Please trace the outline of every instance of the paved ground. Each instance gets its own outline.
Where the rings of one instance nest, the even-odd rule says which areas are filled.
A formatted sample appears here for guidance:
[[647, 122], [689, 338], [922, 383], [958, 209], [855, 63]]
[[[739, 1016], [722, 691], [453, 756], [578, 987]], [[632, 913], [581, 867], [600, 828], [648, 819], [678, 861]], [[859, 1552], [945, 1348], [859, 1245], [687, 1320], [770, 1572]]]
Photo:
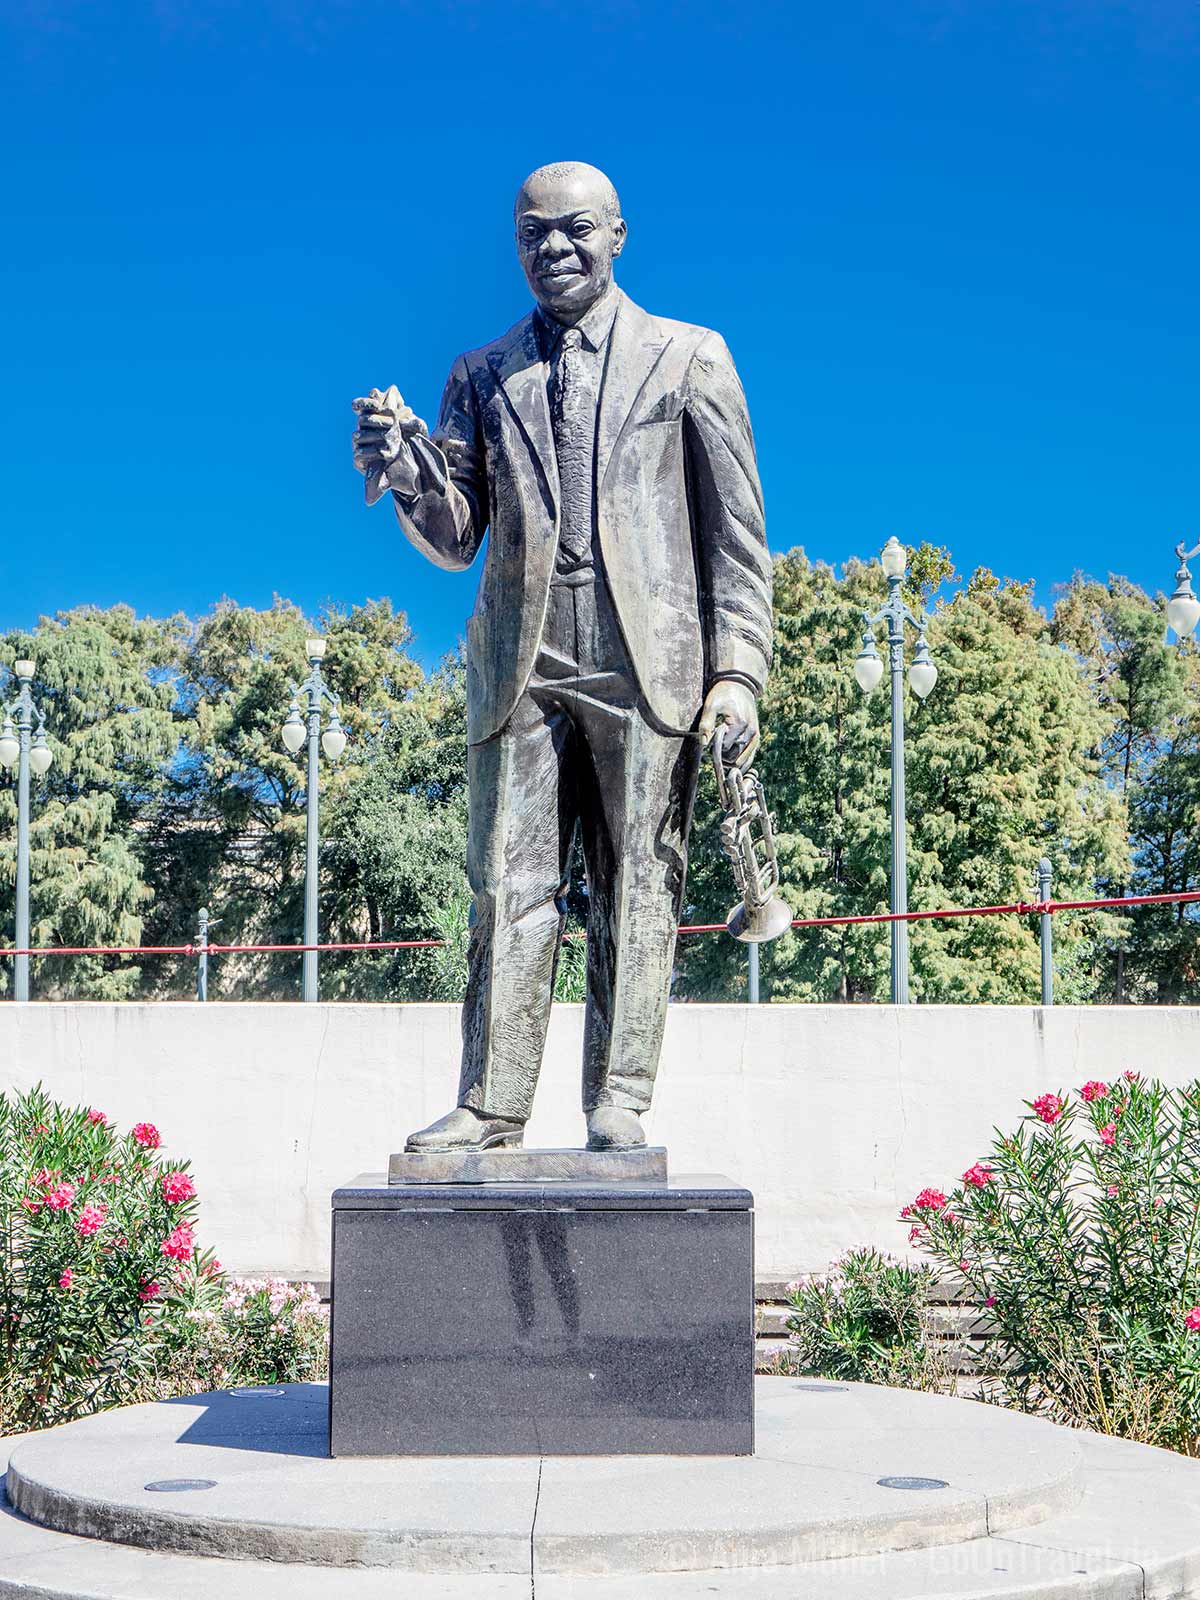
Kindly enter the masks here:
[[[970, 1402], [883, 1389], [768, 1377], [758, 1381], [758, 1453], [744, 1460], [649, 1457], [331, 1461], [323, 1456], [324, 1390], [319, 1386], [206, 1397], [114, 1412], [10, 1443], [9, 1492], [17, 1508], [0, 1517], [0, 1600], [342, 1600], [485, 1600], [681, 1600], [692, 1595], [742, 1600], [1167, 1600], [1200, 1595], [1200, 1464], [1143, 1447], [1081, 1434]], [[889, 1487], [880, 1478], [939, 1479], [941, 1488]], [[208, 1479], [211, 1488], [148, 1489], [148, 1483]]]

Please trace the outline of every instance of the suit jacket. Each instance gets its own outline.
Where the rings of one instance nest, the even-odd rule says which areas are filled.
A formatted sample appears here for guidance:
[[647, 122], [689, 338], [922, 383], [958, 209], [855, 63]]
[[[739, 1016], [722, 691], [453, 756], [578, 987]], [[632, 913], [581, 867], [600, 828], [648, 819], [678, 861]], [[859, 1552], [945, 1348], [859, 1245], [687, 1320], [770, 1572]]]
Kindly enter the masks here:
[[[765, 541], [762, 498], [744, 395], [729, 353], [720, 335], [703, 328], [652, 317], [620, 293], [601, 384], [595, 461], [598, 539], [602, 563], [639, 687], [654, 717], [673, 733], [693, 728], [707, 688], [719, 677], [734, 676], [761, 691], [770, 659], [772, 620], [771, 564]], [[495, 342], [457, 358], [446, 384], [435, 439], [444, 440], [450, 481], [444, 494], [425, 476], [415, 497], [393, 495], [400, 524], [408, 539], [439, 565], [453, 570], [470, 566], [489, 527], [491, 536], [476, 605], [467, 627], [468, 739], [480, 743], [504, 727], [528, 681], [540, 644], [558, 542], [559, 486], [547, 391], [547, 371], [531, 313]]]

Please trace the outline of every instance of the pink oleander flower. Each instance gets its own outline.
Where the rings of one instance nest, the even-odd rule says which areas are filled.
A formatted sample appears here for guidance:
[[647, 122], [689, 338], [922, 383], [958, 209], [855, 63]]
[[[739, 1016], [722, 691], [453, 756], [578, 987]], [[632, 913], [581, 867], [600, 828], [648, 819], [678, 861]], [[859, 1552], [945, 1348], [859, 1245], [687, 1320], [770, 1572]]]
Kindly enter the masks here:
[[1191, 1332], [1200, 1331], [1200, 1306], [1195, 1306], [1189, 1310], [1184, 1318], [1185, 1325]]
[[1053, 1125], [1061, 1118], [1064, 1108], [1064, 1102], [1058, 1095], [1047, 1093], [1032, 1101], [1032, 1108], [1035, 1114], [1047, 1125]]
[[919, 1240], [923, 1233], [923, 1229], [918, 1225], [914, 1225], [910, 1228], [909, 1235], [909, 1242], [913, 1243]]
[[992, 1181], [993, 1176], [992, 1169], [984, 1163], [977, 1162], [964, 1172], [962, 1176], [963, 1182], [969, 1185], [982, 1188]]
[[35, 1215], [41, 1212], [43, 1202], [35, 1200], [31, 1197], [26, 1196], [22, 1198], [20, 1204], [24, 1208], [31, 1214]]
[[1107, 1188], [1106, 1193], [1108, 1198], [1117, 1198], [1120, 1193], [1120, 1187], [1116, 1184], [1110, 1184]]
[[107, 1208], [101, 1204], [89, 1204], [83, 1208], [76, 1223], [76, 1230], [82, 1236], [89, 1236], [95, 1234], [106, 1220]]
[[156, 1281], [143, 1280], [138, 1292], [140, 1300], [147, 1302], [156, 1298], [161, 1294], [161, 1285]]
[[1100, 1129], [1100, 1139], [1103, 1144], [1110, 1147], [1115, 1144], [1116, 1136], [1116, 1124], [1111, 1122]]
[[962, 1260], [959, 1263], [959, 1270], [965, 1273], [969, 1270], [969, 1262]]
[[108, 1126], [106, 1114], [94, 1108], [88, 1111], [87, 1118], [88, 1122], [95, 1126]]
[[195, 1197], [196, 1189], [193, 1180], [186, 1172], [172, 1171], [164, 1175], [162, 1181], [162, 1189], [164, 1200], [169, 1204], [176, 1204]]
[[150, 1150], [158, 1149], [161, 1145], [161, 1137], [158, 1129], [153, 1123], [141, 1122], [132, 1127], [132, 1135], [134, 1139], [143, 1149]]
[[1105, 1082], [1097, 1080], [1090, 1080], [1081, 1087], [1079, 1092], [1082, 1098], [1089, 1103], [1095, 1100], [1107, 1098], [1109, 1094], [1109, 1087]]
[[932, 1188], [925, 1188], [916, 1197], [913, 1203], [913, 1211], [932, 1210], [936, 1212], [944, 1211], [948, 1203], [946, 1195], [939, 1190]]
[[987, 1296], [985, 1303], [985, 1307], [990, 1308], [994, 1307], [996, 1302], [996, 1298], [994, 1294]]
[[277, 1313], [293, 1298], [290, 1286], [286, 1280], [276, 1278], [268, 1281], [268, 1304], [272, 1313]]
[[58, 1284], [61, 1289], [66, 1290], [71, 1288], [73, 1280], [72, 1269], [66, 1268], [59, 1277]]
[[181, 1224], [175, 1228], [162, 1243], [160, 1248], [163, 1255], [182, 1262], [190, 1260], [194, 1250], [194, 1241], [191, 1227], [187, 1224]]
[[61, 1182], [47, 1193], [45, 1203], [51, 1210], [63, 1210], [69, 1208], [74, 1200], [76, 1192], [75, 1185], [69, 1182]]
[[1155, 1209], [1161, 1208], [1165, 1203], [1165, 1197], [1160, 1195], [1161, 1196], [1156, 1197], [1153, 1203]]
[[47, 1168], [42, 1167], [33, 1174], [30, 1181], [34, 1187], [49, 1188], [58, 1174], [52, 1174]]
[[1140, 1073], [1133, 1069], [1126, 1069], [1123, 1074], [1124, 1078], [1130, 1082], [1140, 1081]]

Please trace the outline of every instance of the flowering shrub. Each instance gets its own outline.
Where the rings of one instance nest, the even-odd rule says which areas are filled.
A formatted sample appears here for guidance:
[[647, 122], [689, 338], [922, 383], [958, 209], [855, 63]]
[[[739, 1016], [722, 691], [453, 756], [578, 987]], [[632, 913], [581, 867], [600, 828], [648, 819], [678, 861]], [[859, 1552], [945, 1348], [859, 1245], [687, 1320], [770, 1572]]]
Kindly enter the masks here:
[[994, 1379], [1008, 1401], [1073, 1424], [1200, 1454], [1200, 1082], [1175, 1091], [1128, 1071], [1116, 1085], [1089, 1079], [1074, 1099], [1059, 1092], [1039, 1095], [1012, 1136], [998, 1135], [986, 1160], [972, 1164], [950, 1196], [927, 1189], [903, 1212], [914, 1244], [966, 1278], [994, 1331]]
[[196, 1190], [185, 1164], [159, 1160], [159, 1132], [143, 1123], [122, 1137], [101, 1110], [56, 1105], [39, 1089], [22, 1096], [0, 1095], [0, 1412], [0, 1433], [53, 1425], [127, 1399], [152, 1363], [156, 1343], [192, 1309], [219, 1302], [224, 1282], [218, 1262], [195, 1245]]
[[239, 1382], [278, 1383], [323, 1378], [328, 1370], [328, 1325], [318, 1297], [310, 1283], [293, 1287], [280, 1278], [235, 1280], [228, 1288], [223, 1302], [222, 1315], [235, 1357]]
[[929, 1335], [928, 1299], [935, 1275], [930, 1268], [901, 1264], [869, 1248], [848, 1252], [828, 1273], [801, 1280], [789, 1286], [791, 1347], [780, 1364], [783, 1370], [854, 1381], [874, 1382], [920, 1389], [949, 1389], [950, 1379], [941, 1351]]
[[204, 1392], [234, 1385], [262, 1385], [324, 1379], [328, 1365], [328, 1324], [319, 1300], [311, 1285], [292, 1286], [282, 1279], [227, 1279], [220, 1304], [197, 1306], [175, 1325], [161, 1347], [155, 1369], [139, 1394], [143, 1398]]

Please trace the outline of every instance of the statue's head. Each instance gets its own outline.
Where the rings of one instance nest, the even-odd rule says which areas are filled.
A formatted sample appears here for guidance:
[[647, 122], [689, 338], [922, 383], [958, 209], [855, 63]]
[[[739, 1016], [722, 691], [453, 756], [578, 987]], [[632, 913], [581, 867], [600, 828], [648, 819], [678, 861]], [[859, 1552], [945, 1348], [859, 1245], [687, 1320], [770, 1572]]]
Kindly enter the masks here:
[[614, 186], [602, 171], [585, 163], [563, 162], [540, 167], [524, 181], [513, 207], [518, 255], [531, 290], [545, 313], [568, 325], [579, 320], [612, 283], [612, 261], [622, 250], [627, 232]]

